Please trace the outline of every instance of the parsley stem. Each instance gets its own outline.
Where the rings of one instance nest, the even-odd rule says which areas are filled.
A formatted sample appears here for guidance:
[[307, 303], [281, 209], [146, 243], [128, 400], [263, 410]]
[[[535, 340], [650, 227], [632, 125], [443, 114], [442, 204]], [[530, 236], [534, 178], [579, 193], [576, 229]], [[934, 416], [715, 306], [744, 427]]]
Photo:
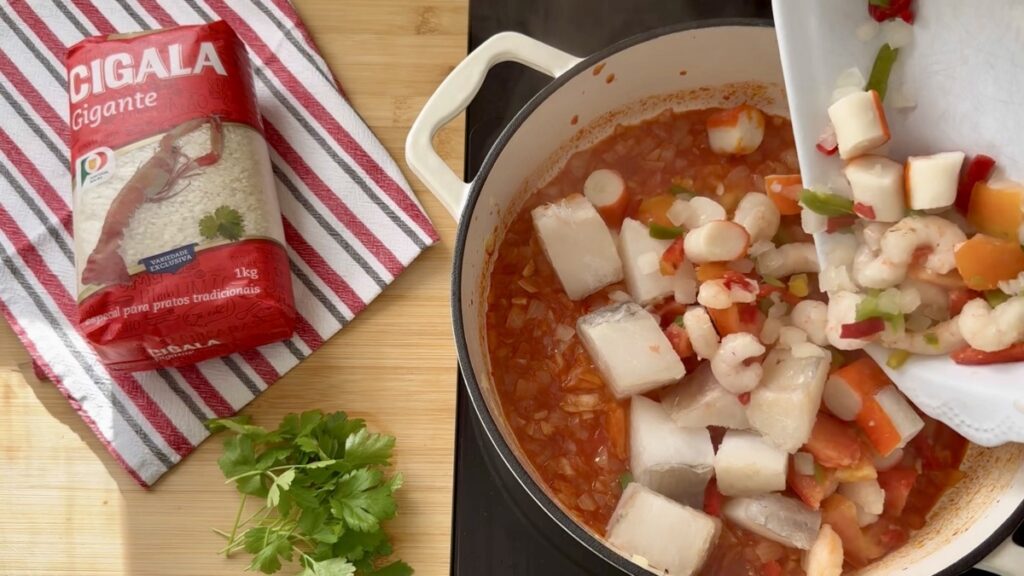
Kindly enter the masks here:
[[277, 478], [270, 471], [293, 469], [300, 469], [310, 467], [320, 468], [329, 466], [335, 464], [338, 460], [322, 460], [306, 464], [288, 465], [277, 466], [264, 470], [254, 470], [237, 475], [227, 479], [224, 484], [229, 484], [243, 478], [256, 475], [268, 474], [272, 478]]
[[[230, 544], [235, 541], [235, 537], [239, 526], [242, 513], [247, 500], [247, 494], [242, 494], [239, 506], [236, 512], [234, 523], [228, 538], [229, 545]], [[225, 557], [229, 554], [225, 553]]]

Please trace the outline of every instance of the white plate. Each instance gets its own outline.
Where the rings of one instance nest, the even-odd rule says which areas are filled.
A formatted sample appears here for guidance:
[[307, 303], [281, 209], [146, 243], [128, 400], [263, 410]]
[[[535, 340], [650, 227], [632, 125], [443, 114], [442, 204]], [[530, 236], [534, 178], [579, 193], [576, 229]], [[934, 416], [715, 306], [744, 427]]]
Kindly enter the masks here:
[[[887, 117], [893, 137], [886, 151], [892, 158], [950, 150], [990, 154], [1008, 177], [1024, 180], [1024, 2], [1009, 0], [916, 0], [913, 43], [901, 49], [890, 80], [888, 101], [902, 88], [918, 102], [915, 108], [896, 111], [887, 105]], [[823, 188], [839, 173], [840, 160], [817, 153], [815, 144], [827, 121], [827, 110], [838, 74], [855, 65], [867, 79], [877, 50], [884, 41], [881, 33], [864, 43], [857, 36], [857, 28], [868, 21], [867, 0], [773, 0], [773, 7], [799, 159], [806, 186]], [[907, 396], [926, 413], [952, 426], [973, 442], [987, 446], [1024, 441], [1024, 363], [983, 367], [960, 366], [944, 357], [913, 357], [897, 372], [885, 367], [886, 350], [869, 350]]]

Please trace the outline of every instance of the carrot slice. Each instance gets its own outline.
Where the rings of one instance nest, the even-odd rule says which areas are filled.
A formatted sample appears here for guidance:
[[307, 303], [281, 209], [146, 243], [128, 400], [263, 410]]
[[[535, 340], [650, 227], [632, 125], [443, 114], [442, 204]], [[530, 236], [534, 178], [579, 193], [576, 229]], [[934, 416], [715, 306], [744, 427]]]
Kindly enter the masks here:
[[620, 402], [612, 402], [605, 414], [605, 421], [606, 429], [614, 455], [619, 458], [626, 458], [628, 454], [627, 449], [627, 430], [626, 413]]
[[968, 288], [979, 291], [997, 289], [999, 281], [1015, 279], [1024, 269], [1024, 252], [1016, 240], [1011, 241], [982, 234], [977, 234], [956, 248], [955, 256], [957, 268]]
[[983, 233], [1011, 241], [1018, 241], [1018, 231], [1024, 222], [1024, 215], [1021, 210], [1024, 188], [1015, 183], [1008, 185], [1004, 183], [995, 188], [987, 182], [978, 182], [971, 191], [967, 219], [976, 228]]
[[795, 215], [800, 214], [799, 196], [802, 189], [802, 179], [800, 175], [769, 175], [765, 177], [765, 187], [767, 195], [775, 204], [781, 215]]
[[710, 263], [701, 264], [696, 267], [696, 271], [697, 279], [701, 282], [705, 282], [711, 280], [723, 278], [730, 270], [726, 262], [708, 262]]
[[803, 448], [812, 455], [819, 464], [831, 468], [840, 468], [852, 466], [860, 461], [862, 453], [860, 440], [855, 428], [824, 412], [818, 413], [811, 435]]
[[675, 226], [666, 214], [676, 200], [675, 196], [668, 194], [663, 194], [644, 199], [640, 204], [637, 211], [636, 219], [645, 224], [655, 223], [664, 226]]

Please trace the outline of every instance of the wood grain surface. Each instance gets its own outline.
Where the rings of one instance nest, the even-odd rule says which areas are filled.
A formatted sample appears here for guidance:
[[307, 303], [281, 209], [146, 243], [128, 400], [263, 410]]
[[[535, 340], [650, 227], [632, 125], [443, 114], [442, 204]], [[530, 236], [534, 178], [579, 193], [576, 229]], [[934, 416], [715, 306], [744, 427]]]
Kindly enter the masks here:
[[[222, 449], [218, 437], [207, 441], [149, 491], [141, 490], [115, 463], [52, 384], [34, 380], [27, 355], [8, 326], [0, 320], [0, 576], [45, 575], [217, 576], [242, 574], [248, 560], [217, 556], [223, 541], [210, 529], [229, 527], [238, 501], [232, 487], [225, 486], [215, 462]], [[354, 322], [245, 409], [259, 423], [275, 424], [287, 412], [308, 409], [345, 410], [398, 437], [396, 464], [407, 478], [399, 497], [399, 516], [390, 526], [398, 554], [424, 576], [449, 574], [456, 379], [447, 294], [455, 225], [441, 206], [405, 171], [442, 236], [442, 243], [429, 249]], [[356, 109], [403, 167], [404, 140], [411, 122], [433, 90], [464, 55], [467, 43], [467, 2], [463, 0], [294, 0], [312, 35]], [[462, 125], [458, 121], [438, 135], [437, 144], [443, 158], [462, 169]]]

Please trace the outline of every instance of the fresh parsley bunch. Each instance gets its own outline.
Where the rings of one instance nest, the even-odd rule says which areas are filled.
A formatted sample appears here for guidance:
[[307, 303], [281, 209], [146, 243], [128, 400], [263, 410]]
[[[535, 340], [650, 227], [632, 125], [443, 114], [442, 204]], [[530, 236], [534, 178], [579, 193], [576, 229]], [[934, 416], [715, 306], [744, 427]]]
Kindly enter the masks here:
[[[287, 415], [275, 431], [252, 425], [248, 416], [211, 420], [207, 425], [212, 432], [226, 430], [235, 433], [224, 442], [224, 455], [217, 461], [226, 478], [243, 494], [231, 532], [215, 531], [229, 540], [222, 552], [228, 556], [242, 549], [254, 556], [248, 569], [270, 574], [277, 572], [285, 561], [298, 560], [303, 570], [297, 576], [409, 576], [414, 571], [402, 561], [387, 562], [393, 550], [381, 523], [396, 516], [394, 493], [402, 484], [402, 475], [386, 473], [396, 439], [367, 431], [364, 420], [348, 418], [342, 411], [324, 415], [320, 410]], [[243, 520], [249, 496], [263, 500], [260, 508]]]

